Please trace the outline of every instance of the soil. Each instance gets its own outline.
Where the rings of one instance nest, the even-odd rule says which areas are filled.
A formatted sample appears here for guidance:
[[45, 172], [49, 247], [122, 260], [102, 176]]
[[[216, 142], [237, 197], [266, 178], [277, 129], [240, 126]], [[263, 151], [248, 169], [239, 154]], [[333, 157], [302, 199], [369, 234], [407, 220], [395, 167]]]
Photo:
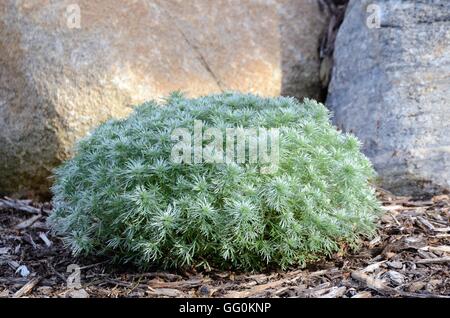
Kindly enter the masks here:
[[131, 268], [119, 268], [110, 266], [106, 260], [94, 258], [75, 258], [57, 237], [51, 235], [44, 221], [51, 212], [51, 204], [5, 198], [0, 200], [0, 297], [72, 297], [76, 298], [91, 297], [297, 297], [352, 298], [395, 297], [450, 298], [450, 199], [448, 195], [438, 195], [428, 200], [415, 200], [409, 197], [398, 197], [380, 189], [378, 194], [383, 203], [384, 215], [380, 218], [378, 234], [370, 240], [363, 240], [358, 251], [335, 255], [302, 269], [291, 269], [287, 271], [274, 271], [262, 273], [242, 273], [227, 271], [198, 271], [192, 270], [180, 272], [148, 271], [143, 273]]

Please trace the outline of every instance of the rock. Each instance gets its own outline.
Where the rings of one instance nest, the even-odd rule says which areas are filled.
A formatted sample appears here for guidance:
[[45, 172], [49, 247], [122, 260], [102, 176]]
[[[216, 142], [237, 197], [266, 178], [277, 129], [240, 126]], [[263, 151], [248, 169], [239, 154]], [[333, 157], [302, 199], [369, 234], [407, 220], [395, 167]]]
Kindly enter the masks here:
[[396, 194], [421, 195], [450, 189], [450, 149], [448, 141], [448, 132], [450, 128], [450, 114], [449, 110], [450, 98], [450, 53], [450, 2], [446, 0], [424, 1], [404, 0], [385, 0], [381, 1], [367, 0], [351, 0], [344, 21], [337, 35], [334, 57], [335, 62], [326, 105], [334, 112], [334, 122], [344, 130], [356, 134], [363, 143], [363, 150], [372, 160], [379, 175], [382, 186]]
[[434, 293], [436, 289], [437, 289], [445, 283], [441, 280], [443, 279], [432, 279], [425, 285], [425, 289], [427, 292]]
[[419, 282], [410, 283], [412, 284], [408, 287], [408, 291], [414, 293], [419, 291], [425, 287], [427, 283], [425, 282], [417, 281]]
[[396, 286], [400, 286], [400, 285], [404, 284], [405, 280], [405, 276], [396, 271], [391, 270], [386, 273], [392, 283]]
[[288, 94], [298, 97], [308, 96], [316, 98], [320, 95], [319, 62], [318, 50], [321, 34], [327, 24], [327, 15], [319, 6], [318, 1], [274, 0], [253, 0], [236, 3], [232, 0], [211, 1], [153, 0], [120, 1], [116, 0], [49, 1], [45, 0], [26, 1], [6, 0], [0, 2], [0, 175], [0, 194], [31, 191], [45, 194], [51, 181], [48, 177], [55, 166], [70, 156], [73, 144], [97, 124], [112, 117], [122, 117], [129, 113], [132, 105], [151, 99], [158, 99], [175, 90], [182, 90], [192, 97], [225, 90], [237, 90], [268, 95]]
[[198, 292], [199, 297], [209, 297], [211, 296], [211, 292], [210, 288], [206, 285], [203, 285], [199, 287]]
[[389, 261], [385, 263], [391, 268], [398, 269], [402, 269], [403, 267], [403, 263], [399, 261]]
[[27, 267], [28, 266], [22, 265], [21, 265], [16, 269], [15, 273], [18, 273], [20, 276], [25, 277], [29, 277], [27, 276], [31, 273], [30, 272]]

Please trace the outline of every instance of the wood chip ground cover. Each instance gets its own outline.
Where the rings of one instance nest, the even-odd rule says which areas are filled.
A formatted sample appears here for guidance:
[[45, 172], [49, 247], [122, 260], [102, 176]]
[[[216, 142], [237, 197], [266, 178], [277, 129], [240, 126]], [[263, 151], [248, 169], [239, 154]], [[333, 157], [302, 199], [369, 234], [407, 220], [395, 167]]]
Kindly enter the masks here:
[[[170, 272], [152, 271], [143, 273], [131, 268], [111, 268], [103, 259], [91, 259], [73, 258], [58, 238], [49, 234], [45, 221], [51, 210], [51, 204], [5, 198], [0, 200], [0, 297], [227, 297], [294, 297], [351, 298], [392, 297], [450, 298], [450, 199], [448, 195], [439, 195], [427, 200], [414, 200], [408, 197], [396, 197], [380, 189], [379, 194], [385, 213], [379, 221], [378, 235], [374, 239], [363, 241], [361, 250], [343, 255], [336, 255], [302, 269], [261, 273], [242, 273], [212, 270], [207, 272], [203, 271]], [[74, 276], [77, 271], [67, 267], [75, 263], [80, 269], [80, 286]]]

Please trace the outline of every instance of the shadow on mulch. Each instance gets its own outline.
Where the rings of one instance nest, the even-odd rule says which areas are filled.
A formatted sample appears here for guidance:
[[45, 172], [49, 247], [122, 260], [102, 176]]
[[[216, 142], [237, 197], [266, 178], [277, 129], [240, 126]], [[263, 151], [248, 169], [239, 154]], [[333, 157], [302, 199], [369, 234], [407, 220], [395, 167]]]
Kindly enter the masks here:
[[80, 259], [72, 257], [59, 239], [50, 235], [45, 220], [51, 209], [49, 204], [34, 203], [28, 200], [12, 200], [6, 198], [0, 201], [0, 297], [300, 297], [349, 298], [392, 297], [450, 297], [450, 200], [448, 195], [440, 195], [424, 201], [419, 201], [406, 197], [396, 197], [380, 189], [379, 195], [386, 213], [380, 218], [378, 234], [372, 241], [362, 241], [362, 247], [358, 252], [346, 255], [334, 255], [329, 259], [313, 264], [303, 270], [275, 271], [253, 274], [224, 271], [203, 271], [169, 272], [151, 271], [142, 273], [131, 267], [107, 267], [107, 260], [99, 258]]

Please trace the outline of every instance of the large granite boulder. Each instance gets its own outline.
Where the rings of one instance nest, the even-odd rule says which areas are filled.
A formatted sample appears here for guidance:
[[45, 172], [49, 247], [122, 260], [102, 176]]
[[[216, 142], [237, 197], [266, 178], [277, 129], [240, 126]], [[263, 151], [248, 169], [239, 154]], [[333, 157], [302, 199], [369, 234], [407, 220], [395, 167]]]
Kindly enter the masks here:
[[316, 0], [252, 0], [237, 2], [233, 0], [139, 0], [131, 1], [109, 0], [26, 0], [1, 0], [0, 8], [0, 194], [29, 190], [39, 193], [46, 192], [51, 181], [48, 177], [53, 167], [68, 157], [75, 141], [95, 125], [111, 117], [126, 116], [133, 105], [149, 99], [157, 99], [175, 90], [181, 90], [192, 96], [228, 90], [237, 90], [265, 95], [285, 95], [318, 97], [320, 93], [318, 48], [321, 34], [326, 26], [327, 17]]
[[364, 151], [372, 160], [379, 174], [382, 186], [398, 194], [421, 195], [450, 189], [450, 1], [446, 0], [420, 1], [406, 0], [351, 0], [346, 15], [337, 37], [334, 56], [334, 68], [327, 103], [334, 113], [335, 123], [344, 130], [355, 133], [362, 141]]

